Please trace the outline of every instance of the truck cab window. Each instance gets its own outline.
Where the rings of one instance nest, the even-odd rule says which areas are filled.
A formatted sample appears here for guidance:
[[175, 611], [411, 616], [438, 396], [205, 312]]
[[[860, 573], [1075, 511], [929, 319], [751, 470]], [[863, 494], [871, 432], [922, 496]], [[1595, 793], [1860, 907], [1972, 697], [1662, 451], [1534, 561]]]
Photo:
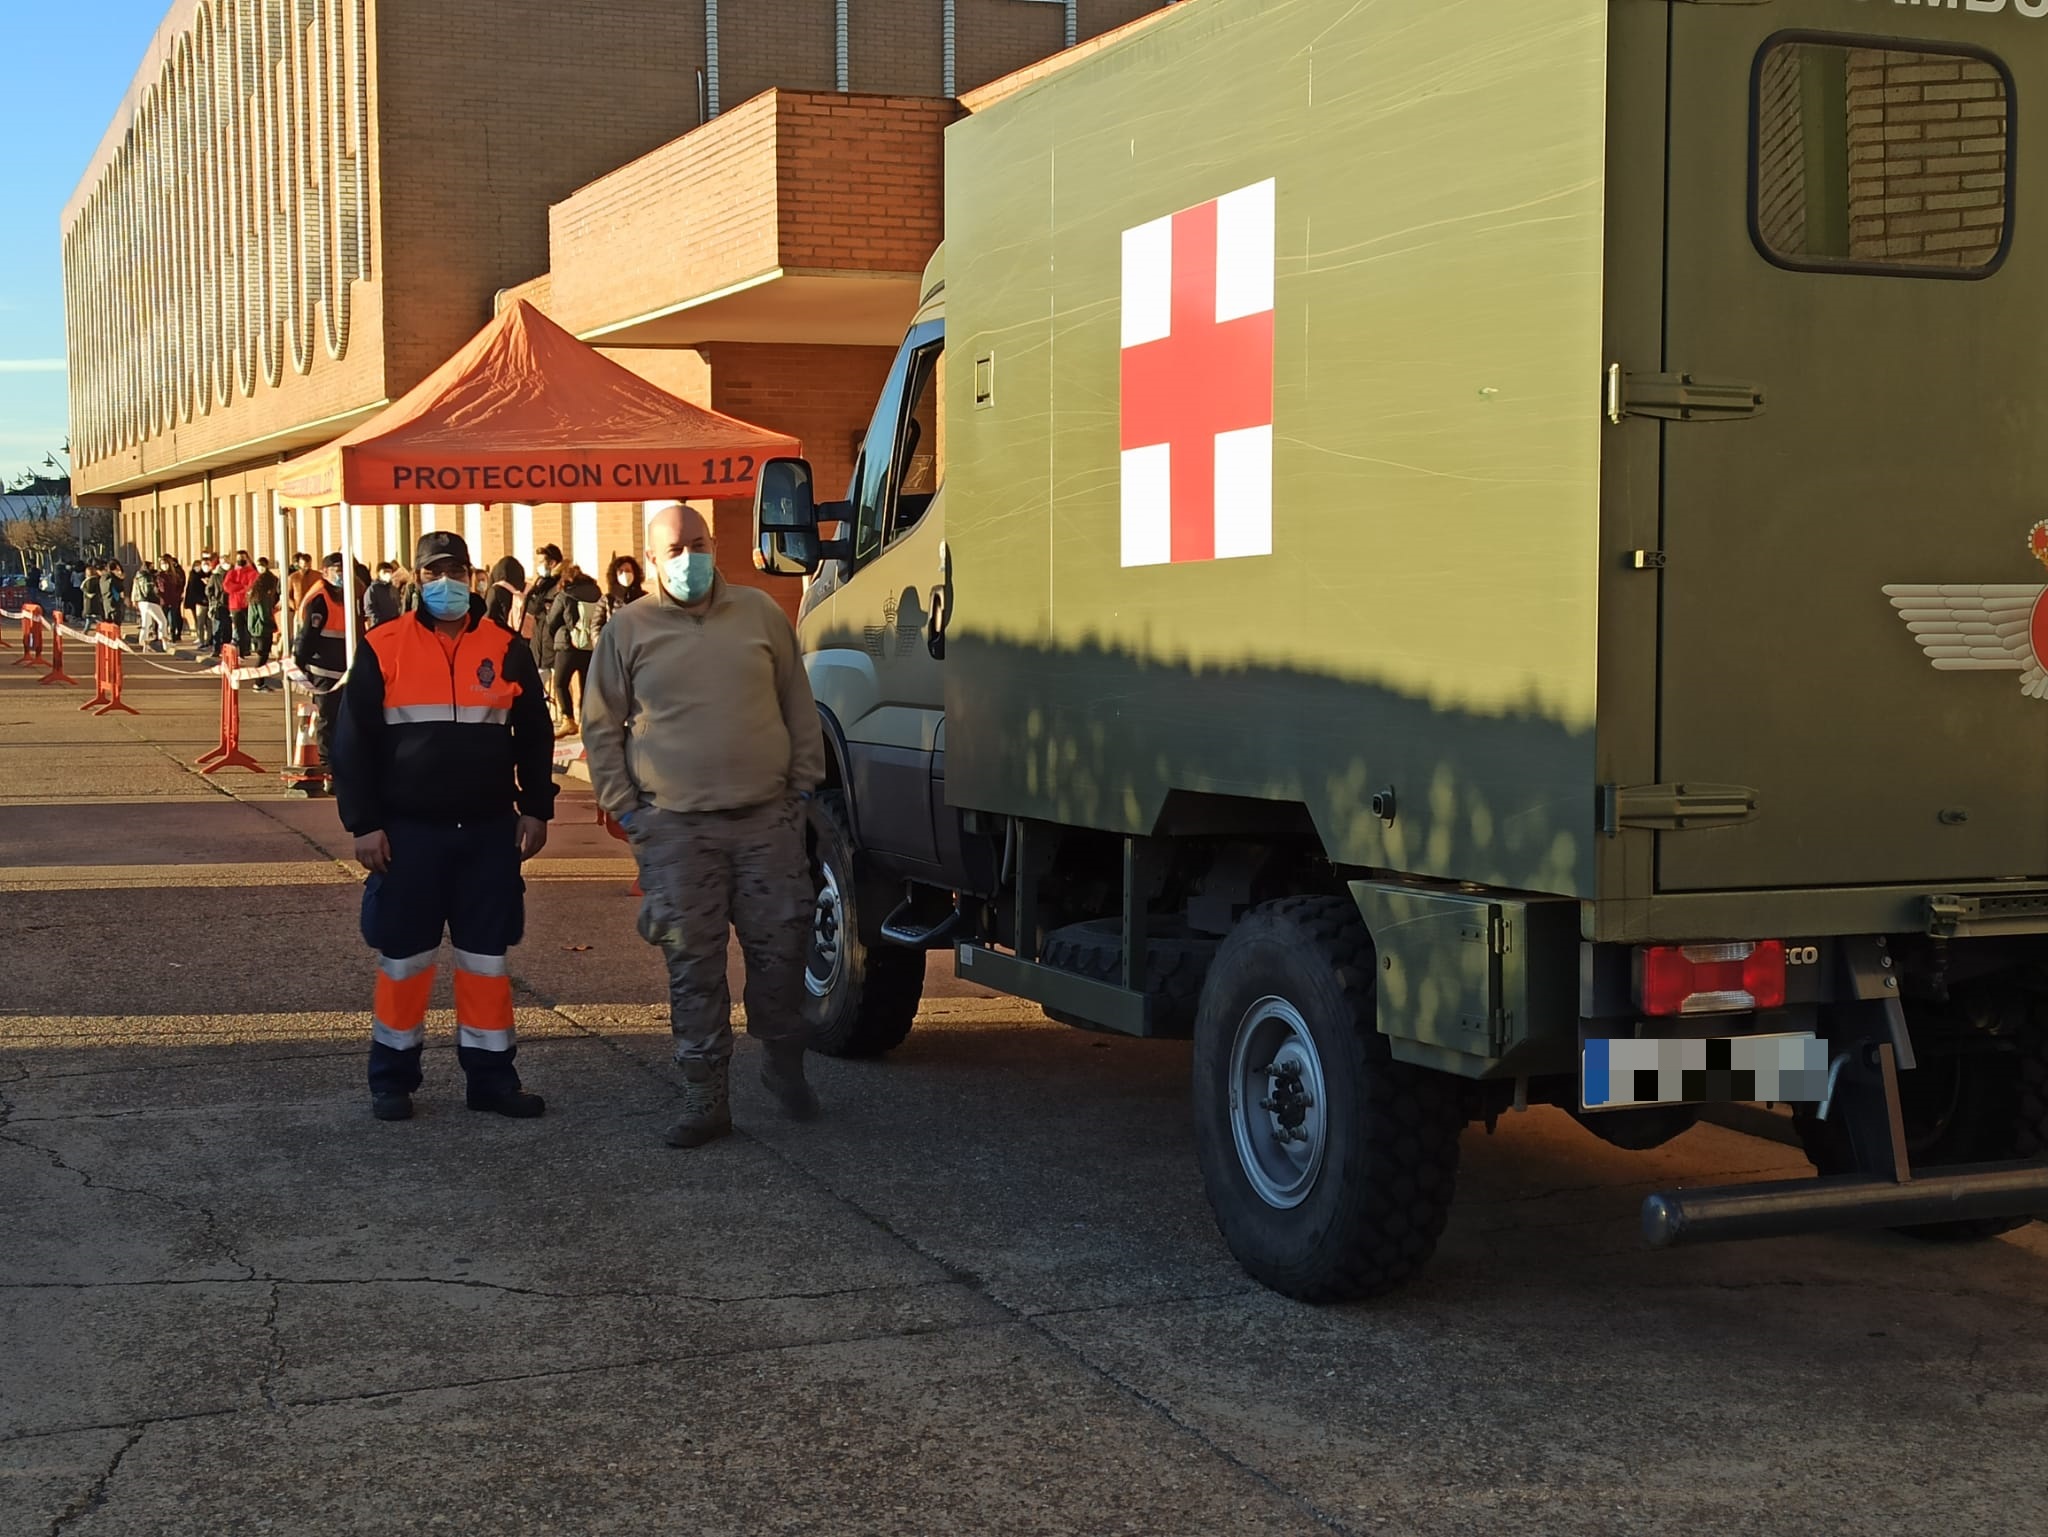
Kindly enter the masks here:
[[908, 395], [910, 406], [906, 413], [896, 454], [894, 503], [884, 544], [893, 542], [919, 523], [944, 482], [943, 429], [938, 407], [943, 396], [944, 362], [942, 343], [922, 348], [911, 360]]
[[[912, 405], [908, 420], [917, 420], [919, 393], [927, 388], [933, 363], [942, 349], [943, 321], [916, 326], [897, 355], [881, 393], [859, 455], [850, 492], [854, 526], [854, 563], [856, 567], [877, 555], [893, 539], [892, 520], [902, 478], [899, 462], [906, 437], [906, 401]], [[936, 453], [936, 397], [922, 407], [924, 422], [917, 452]], [[920, 515], [929, 498], [927, 494], [917, 510]]]
[[2005, 251], [2012, 191], [2012, 83], [2001, 63], [1979, 53], [1808, 38], [1772, 41], [1759, 56], [1755, 72], [1751, 220], [1761, 253], [1778, 265], [1799, 269], [1946, 277], [1982, 277], [1995, 270]]

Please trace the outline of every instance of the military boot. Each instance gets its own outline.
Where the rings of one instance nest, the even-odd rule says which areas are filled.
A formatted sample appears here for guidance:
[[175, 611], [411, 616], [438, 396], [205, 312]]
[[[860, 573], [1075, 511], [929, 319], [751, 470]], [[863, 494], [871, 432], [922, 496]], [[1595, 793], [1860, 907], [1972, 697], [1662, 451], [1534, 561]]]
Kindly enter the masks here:
[[817, 1118], [821, 1112], [820, 1102], [806, 1080], [804, 1067], [805, 1043], [800, 1039], [784, 1039], [765, 1042], [765, 1058], [760, 1082], [777, 1100], [786, 1115], [797, 1121], [809, 1121]]
[[728, 1097], [728, 1063], [690, 1060], [680, 1064], [684, 1081], [683, 1114], [666, 1132], [665, 1141], [672, 1147], [693, 1149], [731, 1132], [732, 1126]]

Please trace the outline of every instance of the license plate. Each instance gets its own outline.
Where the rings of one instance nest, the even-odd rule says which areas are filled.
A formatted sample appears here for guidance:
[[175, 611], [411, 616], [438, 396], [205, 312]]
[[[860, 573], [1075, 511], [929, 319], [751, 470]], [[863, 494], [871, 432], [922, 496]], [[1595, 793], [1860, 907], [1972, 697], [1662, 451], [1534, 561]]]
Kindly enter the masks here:
[[1582, 1107], [1589, 1110], [1681, 1103], [1730, 1102], [1817, 1102], [1825, 1097], [1828, 1072], [1827, 1042], [1809, 1032], [1714, 1038], [1584, 1038], [1582, 1052]]

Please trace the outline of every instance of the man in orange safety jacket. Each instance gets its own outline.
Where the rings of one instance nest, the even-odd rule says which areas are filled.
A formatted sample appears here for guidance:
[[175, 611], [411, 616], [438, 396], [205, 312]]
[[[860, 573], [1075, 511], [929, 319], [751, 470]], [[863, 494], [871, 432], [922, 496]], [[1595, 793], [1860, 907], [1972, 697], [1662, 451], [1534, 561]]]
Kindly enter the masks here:
[[409, 1120], [420, 1079], [425, 1020], [444, 928], [453, 946], [457, 1055], [466, 1075], [468, 1108], [524, 1119], [543, 1114], [543, 1099], [523, 1090], [514, 1063], [516, 1044], [507, 952], [524, 934], [522, 863], [544, 847], [555, 794], [552, 776], [553, 733], [538, 670], [525, 641], [486, 614], [470, 588], [471, 562], [465, 542], [452, 532], [431, 532], [420, 539], [415, 553], [421, 605], [363, 636], [345, 682], [335, 745], [334, 776], [342, 823], [355, 837], [355, 855], [370, 873], [363, 895], [361, 931], [379, 957], [368, 1074], [374, 1115], [381, 1120]]

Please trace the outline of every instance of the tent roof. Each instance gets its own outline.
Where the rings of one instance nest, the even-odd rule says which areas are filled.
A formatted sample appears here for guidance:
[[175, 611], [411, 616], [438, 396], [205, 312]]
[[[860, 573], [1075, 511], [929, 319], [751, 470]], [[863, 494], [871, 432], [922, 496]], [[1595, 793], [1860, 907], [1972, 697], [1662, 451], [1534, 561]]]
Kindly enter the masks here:
[[437, 502], [567, 502], [750, 497], [761, 460], [801, 452], [795, 439], [683, 401], [605, 357], [520, 298], [403, 398], [331, 443], [280, 467], [277, 497], [287, 506]]

